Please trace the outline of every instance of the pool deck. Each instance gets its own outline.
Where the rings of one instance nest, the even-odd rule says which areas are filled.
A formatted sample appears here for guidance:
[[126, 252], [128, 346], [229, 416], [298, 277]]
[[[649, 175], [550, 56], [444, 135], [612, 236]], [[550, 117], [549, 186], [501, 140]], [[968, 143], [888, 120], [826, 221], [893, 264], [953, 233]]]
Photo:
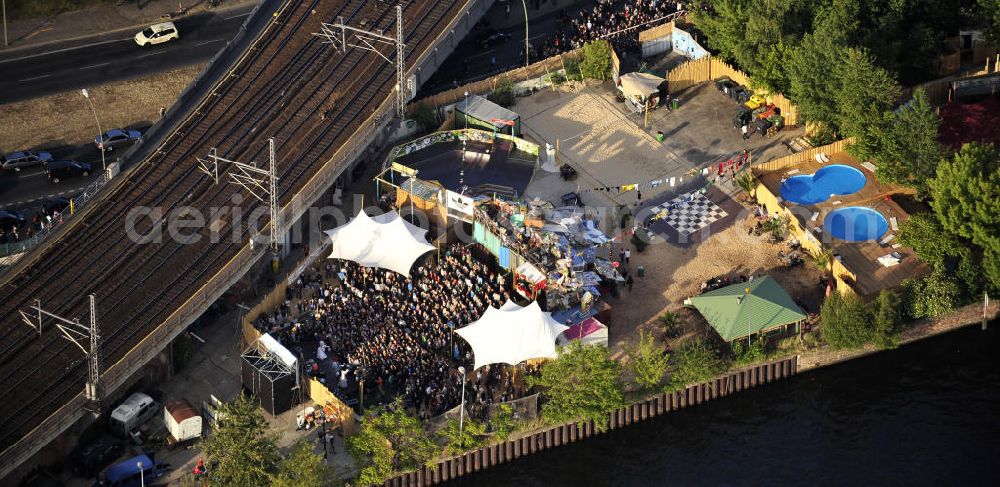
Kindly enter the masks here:
[[[857, 280], [853, 285], [858, 293], [864, 297], [872, 297], [882, 289], [895, 288], [905, 279], [919, 277], [930, 272], [929, 266], [918, 260], [913, 249], [903, 246], [892, 248], [897, 243], [898, 230], [894, 230], [891, 223], [888, 230], [878, 241], [848, 242], [830, 237], [822, 231], [824, 219], [831, 211], [848, 206], [865, 206], [880, 212], [889, 222], [895, 217], [898, 228], [910, 215], [893, 199], [892, 195], [912, 195], [912, 190], [894, 185], [879, 182], [872, 171], [846, 152], [829, 154], [830, 161], [822, 164], [814, 160], [801, 163], [795, 166], [759, 175], [760, 182], [774, 195], [780, 195], [781, 179], [797, 175], [810, 175], [824, 167], [834, 164], [847, 165], [861, 170], [867, 179], [865, 186], [857, 192], [847, 195], [837, 195], [817, 204], [800, 204], [784, 201], [800, 226], [818, 239], [840, 259], [844, 266], [857, 276]], [[899, 264], [891, 267], [883, 267], [876, 259], [896, 251], [901, 257]], [[892, 235], [892, 239], [885, 244], [880, 243]], [[813, 215], [818, 213], [814, 220]]]

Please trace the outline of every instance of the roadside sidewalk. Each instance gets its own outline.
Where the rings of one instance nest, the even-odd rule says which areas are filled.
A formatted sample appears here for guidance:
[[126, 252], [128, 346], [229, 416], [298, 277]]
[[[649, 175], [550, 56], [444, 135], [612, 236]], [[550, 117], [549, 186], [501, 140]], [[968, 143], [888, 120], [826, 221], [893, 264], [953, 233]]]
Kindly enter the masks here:
[[26, 19], [7, 22], [8, 48], [0, 47], [0, 53], [11, 52], [21, 49], [119, 31], [137, 32], [144, 26], [164, 20], [172, 19], [207, 11], [224, 12], [237, 8], [258, 3], [258, 0], [219, 0], [217, 7], [210, 7], [210, 0], [124, 0], [61, 14], [48, 18]]

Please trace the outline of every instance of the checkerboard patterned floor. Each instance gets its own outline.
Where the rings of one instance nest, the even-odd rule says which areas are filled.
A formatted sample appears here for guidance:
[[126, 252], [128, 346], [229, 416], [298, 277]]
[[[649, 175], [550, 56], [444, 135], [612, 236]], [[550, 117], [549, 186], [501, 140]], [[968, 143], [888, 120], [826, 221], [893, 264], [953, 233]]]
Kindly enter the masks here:
[[713, 202], [700, 192], [696, 192], [691, 195], [683, 195], [651, 209], [655, 214], [674, 205], [674, 208], [669, 210], [664, 220], [681, 235], [687, 236], [698, 231], [716, 221], [728, 215], [728, 213]]

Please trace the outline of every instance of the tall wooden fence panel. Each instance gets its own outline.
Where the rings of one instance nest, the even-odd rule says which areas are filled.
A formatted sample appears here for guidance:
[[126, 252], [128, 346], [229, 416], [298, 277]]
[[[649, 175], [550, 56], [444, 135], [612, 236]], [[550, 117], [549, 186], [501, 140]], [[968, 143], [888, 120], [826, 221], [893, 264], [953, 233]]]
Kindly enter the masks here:
[[760, 174], [777, 171], [794, 166], [807, 161], [814, 160], [817, 154], [821, 154], [830, 155], [842, 152], [855, 142], [855, 138], [851, 137], [846, 139], [840, 140], [830, 144], [810, 149], [755, 165], [754, 173]]
[[[672, 94], [684, 90], [701, 83], [726, 77], [743, 86], [751, 87], [751, 78], [745, 73], [719, 59], [710, 56], [699, 59], [687, 61], [670, 70], [666, 75], [669, 90]], [[768, 103], [771, 103], [778, 107], [785, 121], [785, 125], [798, 125], [798, 111], [796, 106], [780, 93], [770, 93], [760, 90], [755, 90], [756, 93], [764, 97]]]
[[[571, 443], [598, 433], [596, 426], [592, 421], [562, 423], [521, 437], [469, 451], [422, 467], [418, 470], [399, 474], [386, 480], [384, 486], [409, 486], [420, 487], [434, 485], [514, 460], [522, 456]], [[658, 394], [638, 401], [620, 409], [610, 412], [603, 425], [605, 430], [613, 430], [688, 406], [699, 404], [742, 390], [796, 375], [798, 368], [798, 355], [773, 362], [731, 372], [703, 383], [691, 385], [679, 391]]]

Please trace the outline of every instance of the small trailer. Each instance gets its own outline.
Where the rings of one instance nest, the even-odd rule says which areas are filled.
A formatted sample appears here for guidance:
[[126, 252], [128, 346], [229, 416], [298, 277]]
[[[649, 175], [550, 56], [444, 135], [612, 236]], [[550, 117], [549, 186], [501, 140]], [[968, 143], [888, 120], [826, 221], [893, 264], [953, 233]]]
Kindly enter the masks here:
[[201, 437], [202, 433], [202, 417], [194, 407], [184, 399], [179, 400], [170, 400], [166, 401], [164, 409], [164, 422], [169, 434], [166, 441], [167, 447], [171, 449], [182, 443], [195, 440]]

